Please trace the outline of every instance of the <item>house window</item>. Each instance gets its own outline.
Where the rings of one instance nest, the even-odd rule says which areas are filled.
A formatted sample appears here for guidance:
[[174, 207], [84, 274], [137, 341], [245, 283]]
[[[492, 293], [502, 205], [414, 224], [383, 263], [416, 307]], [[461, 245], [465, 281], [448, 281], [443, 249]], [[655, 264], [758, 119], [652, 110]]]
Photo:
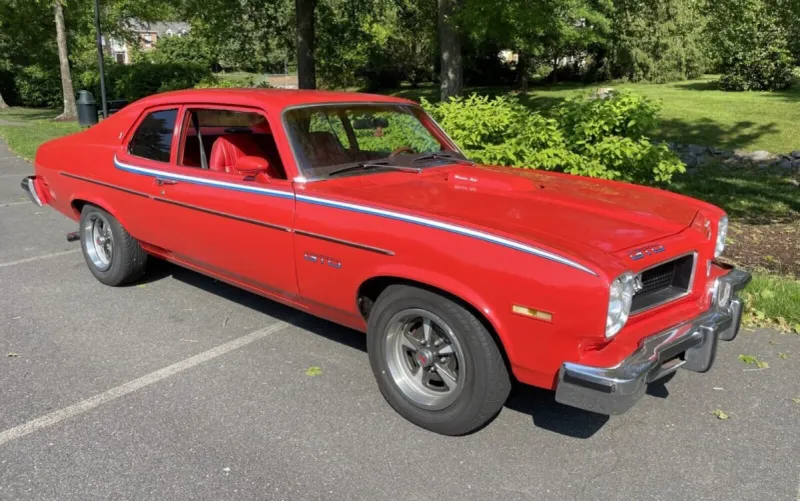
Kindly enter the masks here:
[[130, 142], [128, 150], [131, 155], [161, 162], [170, 162], [171, 148], [177, 113], [177, 108], [152, 112], [142, 121]]

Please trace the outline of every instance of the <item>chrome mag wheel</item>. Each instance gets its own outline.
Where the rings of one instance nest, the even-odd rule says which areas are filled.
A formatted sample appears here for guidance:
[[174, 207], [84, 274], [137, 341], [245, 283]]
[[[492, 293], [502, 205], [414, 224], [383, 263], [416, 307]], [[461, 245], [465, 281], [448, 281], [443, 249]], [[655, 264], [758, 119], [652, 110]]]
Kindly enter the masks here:
[[418, 406], [430, 410], [440, 410], [452, 404], [463, 390], [465, 377], [465, 357], [457, 335], [442, 319], [430, 312], [422, 309], [406, 309], [393, 316], [388, 323], [385, 339], [385, 355], [391, 378], [404, 395]]
[[83, 231], [84, 246], [89, 257], [93, 265], [100, 271], [105, 271], [110, 268], [113, 254], [113, 235], [108, 220], [101, 214], [94, 212], [87, 219], [84, 224]]

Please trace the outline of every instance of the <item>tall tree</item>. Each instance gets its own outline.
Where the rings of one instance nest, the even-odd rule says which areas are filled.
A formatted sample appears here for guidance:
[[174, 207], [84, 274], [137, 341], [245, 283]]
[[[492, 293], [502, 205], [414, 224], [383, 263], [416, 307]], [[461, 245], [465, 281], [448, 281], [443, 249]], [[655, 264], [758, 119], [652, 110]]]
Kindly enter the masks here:
[[298, 85], [300, 89], [316, 89], [316, 71], [314, 49], [315, 51], [315, 12], [317, 0], [295, 0], [296, 12], [296, 37], [297, 51]]
[[443, 102], [460, 94], [463, 87], [463, 68], [460, 35], [456, 21], [458, 10], [460, 6], [460, 0], [438, 0], [438, 26], [439, 44], [441, 59], [440, 84], [440, 97]]
[[67, 32], [64, 19], [63, 0], [55, 0], [54, 7], [56, 30], [62, 89], [64, 106], [63, 113], [56, 118], [58, 120], [74, 120], [77, 116], [77, 111], [67, 46]]

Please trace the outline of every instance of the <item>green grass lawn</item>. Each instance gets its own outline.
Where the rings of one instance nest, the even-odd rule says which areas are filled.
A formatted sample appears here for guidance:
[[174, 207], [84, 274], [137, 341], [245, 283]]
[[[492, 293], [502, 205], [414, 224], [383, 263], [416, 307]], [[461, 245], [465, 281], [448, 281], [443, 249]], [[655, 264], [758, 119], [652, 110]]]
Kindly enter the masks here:
[[748, 321], [757, 325], [762, 324], [765, 320], [775, 322], [784, 330], [800, 334], [800, 281], [789, 278], [762, 274], [754, 274], [753, 280], [744, 291], [743, 296], [748, 306], [747, 313]]
[[28, 160], [33, 160], [37, 148], [45, 141], [81, 130], [77, 122], [57, 122], [53, 120], [60, 112], [55, 110], [19, 108], [15, 108], [0, 111], [0, 121], [21, 123], [21, 125], [0, 125], [0, 136], [8, 143], [11, 150]]
[[[527, 94], [519, 96], [522, 102], [533, 109], [545, 110], [569, 97], [601, 87], [611, 86], [619, 90], [626, 90], [662, 102], [661, 125], [654, 135], [658, 138], [686, 144], [697, 144], [728, 149], [765, 150], [776, 153], [788, 153], [800, 148], [800, 85], [783, 92], [725, 92], [714, 89], [713, 77], [709, 76], [700, 80], [663, 84], [635, 83], [582, 85], [568, 84], [540, 86], [534, 87]], [[405, 88], [389, 93], [418, 100], [421, 95], [430, 100], [438, 100], [438, 86], [414, 88]], [[508, 91], [508, 88], [467, 88], [466, 93], [473, 92], [495, 94]]]

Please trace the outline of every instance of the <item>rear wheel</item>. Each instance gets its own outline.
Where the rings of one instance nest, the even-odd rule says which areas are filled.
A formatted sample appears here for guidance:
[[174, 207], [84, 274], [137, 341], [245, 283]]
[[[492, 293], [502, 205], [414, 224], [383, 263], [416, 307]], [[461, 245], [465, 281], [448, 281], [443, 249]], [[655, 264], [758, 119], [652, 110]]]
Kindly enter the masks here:
[[393, 408], [412, 423], [435, 432], [447, 435], [462, 435], [477, 430], [492, 420], [502, 408], [510, 390], [510, 379], [499, 348], [485, 326], [468, 310], [456, 302], [427, 290], [409, 286], [395, 285], [389, 287], [381, 294], [371, 311], [368, 329], [368, 349], [372, 368], [382, 394]]
[[107, 285], [116, 286], [127, 284], [141, 277], [146, 269], [147, 256], [138, 243], [121, 225], [111, 214], [101, 208], [91, 205], [85, 205], [81, 211], [80, 224], [81, 245], [86, 262], [93, 275], [101, 282]]

